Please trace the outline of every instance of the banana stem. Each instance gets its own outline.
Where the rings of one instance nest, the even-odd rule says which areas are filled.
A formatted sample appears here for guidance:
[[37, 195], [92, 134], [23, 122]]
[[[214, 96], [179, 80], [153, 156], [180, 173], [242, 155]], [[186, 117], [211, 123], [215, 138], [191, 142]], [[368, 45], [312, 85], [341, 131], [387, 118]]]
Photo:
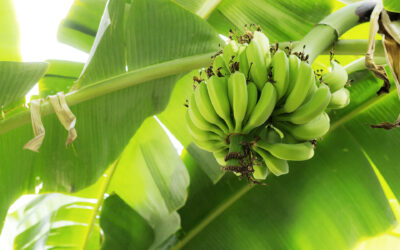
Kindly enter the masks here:
[[[362, 57], [358, 59], [345, 66], [345, 68], [348, 74], [350, 74], [357, 71], [363, 70], [367, 70], [367, 68], [365, 64], [365, 57]], [[375, 63], [378, 65], [385, 65], [387, 64], [386, 59], [385, 57], [381, 56], [376, 56], [373, 58]]]
[[351, 28], [361, 23], [368, 21], [371, 13], [376, 3], [374, 2], [357, 2], [359, 3], [350, 4], [329, 15], [318, 24], [298, 43], [294, 46], [293, 51], [296, 52], [302, 52], [306, 55], [309, 55], [309, 59], [310, 63], [314, 61], [317, 56], [330, 48], [337, 40], [341, 35]]
[[244, 135], [240, 134], [232, 134], [230, 137], [230, 142], [229, 149], [228, 158], [226, 166], [229, 167], [241, 167], [240, 163], [239, 158], [244, 156], [244, 149], [242, 143], [244, 140]]
[[[364, 56], [368, 48], [368, 40], [364, 39], [342, 39], [334, 43], [334, 55], [355, 55]], [[382, 40], [375, 40], [375, 49], [374, 56], [385, 56], [383, 47]], [[282, 49], [290, 45], [290, 43], [295, 47], [300, 46], [300, 41], [296, 41], [292, 42], [282, 42], [278, 44]], [[331, 51], [329, 47], [320, 54], [323, 55], [329, 55]]]

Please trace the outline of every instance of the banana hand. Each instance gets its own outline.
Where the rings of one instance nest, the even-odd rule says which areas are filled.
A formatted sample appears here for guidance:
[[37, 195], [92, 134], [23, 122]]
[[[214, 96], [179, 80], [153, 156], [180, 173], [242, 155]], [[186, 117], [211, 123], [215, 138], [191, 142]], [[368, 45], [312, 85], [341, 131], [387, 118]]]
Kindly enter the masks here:
[[322, 84], [315, 92], [312, 96], [309, 101], [305, 103], [301, 106], [294, 112], [289, 114], [286, 114], [276, 117], [276, 121], [288, 121], [295, 124], [303, 124], [309, 122], [320, 114], [325, 110], [329, 103], [331, 98], [331, 94], [328, 85]]

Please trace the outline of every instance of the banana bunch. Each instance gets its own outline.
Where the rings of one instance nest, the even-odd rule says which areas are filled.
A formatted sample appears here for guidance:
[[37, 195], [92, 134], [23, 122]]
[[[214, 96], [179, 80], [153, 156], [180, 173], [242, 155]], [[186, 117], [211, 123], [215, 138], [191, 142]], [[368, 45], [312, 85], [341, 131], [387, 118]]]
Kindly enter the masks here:
[[213, 58], [213, 64], [205, 71], [208, 79], [201, 79], [190, 99], [186, 116], [187, 127], [195, 142], [200, 148], [212, 152], [218, 162], [224, 170], [233, 172], [256, 183], [260, 180], [264, 180], [270, 172], [277, 176], [287, 173], [289, 169], [288, 161], [303, 161], [312, 158], [314, 154], [314, 141], [329, 131], [330, 121], [326, 110], [342, 108], [349, 103], [349, 92], [344, 87], [347, 81], [347, 73], [341, 65], [332, 60], [332, 71], [318, 78], [307, 61], [307, 57], [299, 53], [287, 53], [277, 47], [271, 48], [267, 37], [260, 30], [245, 34], [249, 39], [232, 40]]

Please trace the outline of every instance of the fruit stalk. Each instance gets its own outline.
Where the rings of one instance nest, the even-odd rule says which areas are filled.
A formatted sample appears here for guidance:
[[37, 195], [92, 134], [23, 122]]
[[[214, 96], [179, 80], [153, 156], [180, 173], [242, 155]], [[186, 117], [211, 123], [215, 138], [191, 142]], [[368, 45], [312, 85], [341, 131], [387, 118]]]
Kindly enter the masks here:
[[329, 49], [332, 44], [344, 33], [351, 28], [361, 23], [369, 21], [370, 14], [375, 6], [376, 3], [372, 2], [357, 2], [359, 3], [350, 4], [329, 15], [318, 24], [298, 43], [297, 42], [292, 51], [297, 52], [303, 52], [303, 46], [306, 45], [304, 49], [304, 54], [309, 56], [310, 63], [313, 62], [318, 55]]
[[229, 167], [239, 167], [241, 166], [240, 161], [240, 159], [244, 157], [244, 148], [242, 144], [243, 143], [245, 138], [243, 134], [231, 134], [229, 138], [230, 142], [229, 151], [228, 155], [226, 157], [226, 166]]

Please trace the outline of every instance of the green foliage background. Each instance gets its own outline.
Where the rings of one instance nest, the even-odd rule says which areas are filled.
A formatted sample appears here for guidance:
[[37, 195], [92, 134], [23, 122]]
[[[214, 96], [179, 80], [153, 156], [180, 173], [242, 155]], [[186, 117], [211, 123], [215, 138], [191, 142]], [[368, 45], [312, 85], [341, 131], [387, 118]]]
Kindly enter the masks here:
[[[17, 27], [10, 0], [1, 2], [1, 13], [6, 10], [7, 15], [0, 15], [0, 104], [6, 112], [0, 123], [0, 208], [1, 226], [10, 205], [21, 195], [35, 193], [35, 187], [41, 183], [41, 194], [7, 217], [19, 222], [14, 241], [14, 249], [72, 248], [77, 249], [145, 249], [150, 248], [171, 249], [351, 249], [363, 239], [391, 231], [385, 243], [396, 243], [397, 238], [392, 236], [399, 217], [396, 209], [399, 193], [400, 130], [373, 130], [367, 125], [387, 121], [394, 121], [400, 111], [400, 105], [394, 85], [389, 94], [377, 97], [376, 93], [382, 83], [366, 70], [352, 72], [351, 103], [347, 108], [331, 114], [331, 131], [318, 144], [315, 157], [309, 161], [290, 164], [290, 174], [277, 178], [269, 175], [267, 187], [251, 186], [232, 175], [222, 173], [211, 154], [201, 150], [193, 144], [184, 124], [185, 101], [193, 91], [191, 79], [196, 70], [209, 64], [209, 59], [223, 42], [218, 34], [226, 34], [230, 28], [240, 30], [248, 23], [259, 23], [271, 41], [283, 42], [300, 40], [319, 21], [345, 4], [326, 0], [283, 1], [263, 0], [175, 0], [132, 0], [85, 0], [75, 1], [68, 15], [60, 24], [58, 36], [59, 40], [89, 53], [88, 64], [55, 60], [35, 63], [20, 62]], [[21, 99], [38, 80], [42, 99], [59, 91], [78, 90], [67, 98], [77, 119], [78, 138], [71, 147], [65, 148], [66, 132], [53, 113], [42, 116], [47, 135], [39, 153], [22, 150], [23, 145], [33, 136], [28, 109], [21, 105]], [[368, 25], [360, 25], [342, 36], [346, 39], [368, 39]], [[154, 114], [185, 147], [180, 157]], [[336, 57], [343, 65], [359, 57], [350, 55]], [[320, 56], [315, 63], [316, 67], [326, 67], [328, 57]], [[394, 1], [385, 1], [385, 6], [393, 10], [399, 7]], [[78, 94], [90, 89], [94, 95]]]

